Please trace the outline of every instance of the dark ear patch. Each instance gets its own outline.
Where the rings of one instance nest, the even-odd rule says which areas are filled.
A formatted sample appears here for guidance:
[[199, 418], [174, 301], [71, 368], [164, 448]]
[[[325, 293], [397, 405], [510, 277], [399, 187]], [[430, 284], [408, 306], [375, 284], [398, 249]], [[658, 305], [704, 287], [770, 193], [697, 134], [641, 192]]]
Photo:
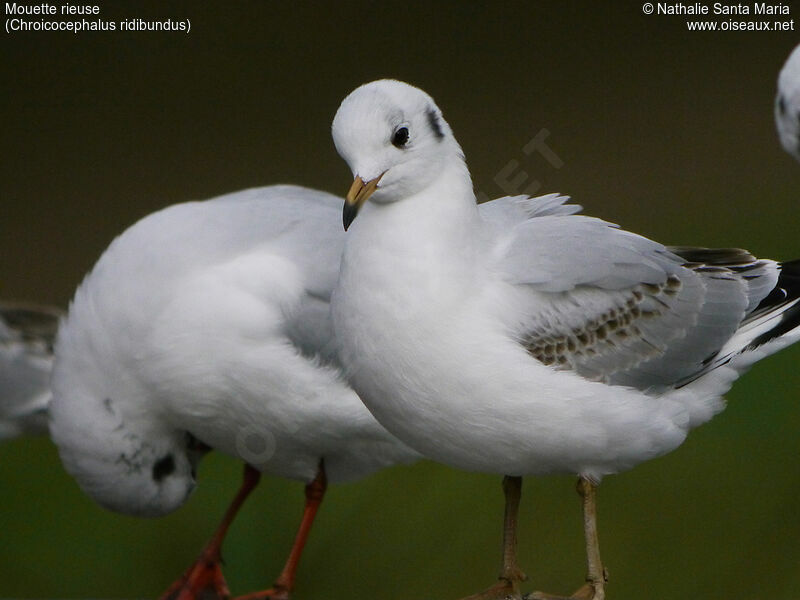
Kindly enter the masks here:
[[169, 454], [158, 460], [153, 466], [152, 471], [152, 477], [156, 482], [160, 482], [165, 477], [173, 473], [176, 467], [173, 455]]
[[433, 132], [437, 139], [441, 140], [444, 136], [438, 117], [436, 113], [432, 108], [428, 108], [426, 112], [428, 122]]

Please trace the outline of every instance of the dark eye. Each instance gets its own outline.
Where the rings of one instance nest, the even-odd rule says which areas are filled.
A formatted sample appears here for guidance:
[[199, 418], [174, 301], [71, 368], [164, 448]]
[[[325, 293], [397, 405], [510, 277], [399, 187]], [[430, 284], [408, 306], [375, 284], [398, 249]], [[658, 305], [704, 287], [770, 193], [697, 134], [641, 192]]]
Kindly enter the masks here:
[[394, 134], [392, 138], [392, 143], [395, 147], [399, 148], [403, 148], [407, 144], [409, 137], [409, 131], [407, 127], [404, 126], [397, 129]]
[[169, 454], [156, 461], [152, 468], [152, 478], [157, 482], [159, 482], [174, 472], [176, 467], [174, 458], [172, 454]]

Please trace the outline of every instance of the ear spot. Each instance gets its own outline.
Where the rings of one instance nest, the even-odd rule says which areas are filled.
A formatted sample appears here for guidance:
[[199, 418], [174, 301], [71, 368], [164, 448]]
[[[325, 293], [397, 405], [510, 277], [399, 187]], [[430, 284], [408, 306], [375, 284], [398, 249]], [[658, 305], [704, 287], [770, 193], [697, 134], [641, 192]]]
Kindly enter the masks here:
[[152, 470], [152, 477], [154, 481], [159, 482], [167, 476], [174, 472], [176, 467], [173, 455], [172, 454], [168, 454], [154, 463]]
[[433, 108], [427, 108], [426, 113], [429, 125], [435, 136], [439, 140], [443, 139], [444, 135], [437, 115]]

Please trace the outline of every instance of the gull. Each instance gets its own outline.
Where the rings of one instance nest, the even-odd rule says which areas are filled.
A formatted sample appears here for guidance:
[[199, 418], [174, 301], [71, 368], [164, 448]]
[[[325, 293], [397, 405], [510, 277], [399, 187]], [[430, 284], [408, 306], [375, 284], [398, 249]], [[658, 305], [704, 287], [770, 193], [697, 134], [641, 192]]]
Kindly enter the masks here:
[[53, 361], [53, 343], [59, 320], [63, 313], [60, 309], [49, 306], [4, 301], [0, 303], [0, 441], [21, 435], [45, 434], [47, 430], [47, 407], [51, 397], [49, 384]]
[[[344, 227], [349, 229], [332, 303], [335, 338], [351, 384], [380, 423], [400, 439], [431, 459], [462, 469], [504, 474], [505, 505], [503, 567], [497, 584], [471, 598], [519, 598], [519, 583], [525, 579], [516, 559], [516, 525], [522, 476], [558, 473], [576, 474], [583, 504], [587, 559], [587, 582], [571, 597], [603, 599], [606, 574], [600, 557], [596, 521], [596, 488], [602, 478], [674, 450], [691, 430], [724, 409], [723, 394], [750, 364], [800, 339], [800, 261], [782, 263], [758, 259], [742, 249], [670, 248], [596, 218], [576, 214], [582, 209], [558, 195], [508, 197], [477, 205], [464, 155], [442, 113], [428, 93], [396, 80], [380, 80], [360, 86], [342, 101], [331, 126], [335, 146], [355, 176], [343, 209]], [[538, 592], [532, 598], [552, 597]]]
[[306, 501], [302, 521], [286, 565], [271, 589], [246, 597], [287, 599], [294, 585], [296, 566], [327, 483], [353, 480], [399, 462], [410, 462], [419, 456], [381, 428], [344, 380], [337, 364], [329, 314], [329, 298], [337, 276], [344, 234], [339, 223], [341, 199], [329, 194], [295, 186], [274, 186], [228, 194], [211, 200], [174, 205], [143, 218], [114, 240], [77, 290], [56, 340], [49, 427], [64, 466], [87, 495], [109, 510], [140, 516], [160, 516], [181, 507], [195, 486], [195, 467], [206, 450], [215, 449], [246, 462], [243, 484], [211, 540], [198, 559], [163, 595], [163, 599], [227, 598], [229, 594], [220, 566], [220, 549], [226, 530], [262, 472], [306, 482]]
[[797, 46], [791, 53], [780, 72], [778, 79], [778, 88], [775, 103], [775, 119], [779, 138], [784, 149], [800, 162], [800, 46]]

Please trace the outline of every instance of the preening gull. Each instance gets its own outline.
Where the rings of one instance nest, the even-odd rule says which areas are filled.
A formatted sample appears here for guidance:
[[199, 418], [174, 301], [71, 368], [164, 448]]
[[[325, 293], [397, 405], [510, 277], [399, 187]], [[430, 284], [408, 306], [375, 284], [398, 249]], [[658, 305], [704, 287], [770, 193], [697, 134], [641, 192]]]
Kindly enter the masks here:
[[498, 584], [473, 598], [518, 598], [523, 575], [515, 560], [516, 520], [522, 475], [577, 473], [584, 505], [588, 571], [587, 583], [572, 597], [602, 599], [605, 580], [596, 534], [595, 490], [602, 477], [671, 451], [682, 443], [689, 431], [723, 409], [722, 395], [750, 364], [800, 339], [800, 263], [759, 259], [740, 249], [670, 248], [593, 217], [584, 216], [562, 196], [503, 198], [477, 206], [463, 152], [430, 95], [401, 81], [381, 80], [359, 87], [343, 101], [332, 123], [333, 140], [355, 177], [344, 206], [344, 226], [349, 229], [339, 278], [332, 300], [334, 331], [351, 384], [380, 422], [397, 437], [430, 458], [463, 469], [505, 474], [506, 510], [503, 567]]
[[141, 516], [160, 516], [182, 506], [195, 486], [195, 464], [210, 447], [242, 459], [246, 464], [244, 482], [215, 536], [192, 567], [168, 589], [163, 598], [228, 597], [220, 566], [220, 548], [226, 529], [261, 472], [306, 482], [306, 506], [294, 546], [285, 567], [271, 589], [251, 597], [282, 599], [290, 594], [300, 553], [327, 482], [353, 480], [398, 462], [410, 462], [419, 456], [381, 428], [341, 376], [332, 339], [328, 302], [338, 271], [344, 234], [339, 223], [341, 199], [325, 193], [293, 186], [275, 186], [238, 192], [207, 201], [176, 204], [144, 218], [115, 239], [79, 287], [57, 336], [50, 429], [65, 467], [89, 496], [110, 510]]

